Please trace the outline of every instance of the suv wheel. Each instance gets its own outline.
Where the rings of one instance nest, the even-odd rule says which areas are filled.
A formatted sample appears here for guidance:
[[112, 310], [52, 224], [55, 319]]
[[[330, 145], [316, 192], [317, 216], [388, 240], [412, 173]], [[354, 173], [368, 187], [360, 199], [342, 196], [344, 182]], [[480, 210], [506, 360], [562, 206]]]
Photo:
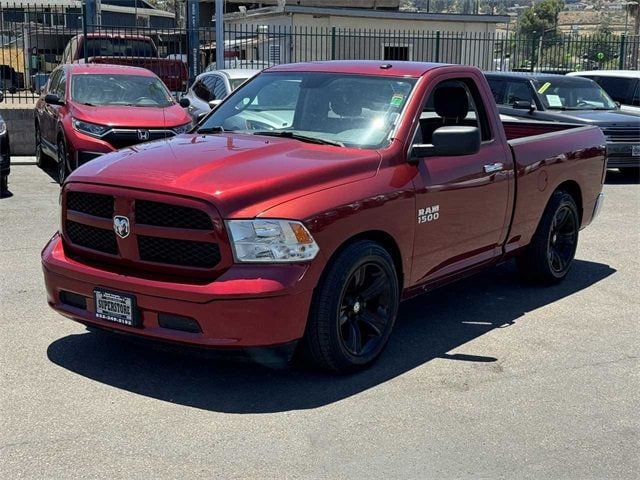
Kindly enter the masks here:
[[66, 145], [63, 139], [58, 140], [58, 181], [61, 186], [69, 173], [68, 164], [68, 158], [67, 154]]
[[42, 151], [42, 141], [40, 129], [37, 124], [35, 127], [35, 154], [37, 166], [40, 168], [44, 168], [46, 161], [50, 158]]
[[382, 246], [371, 241], [359, 241], [347, 247], [330, 263], [314, 295], [303, 345], [306, 354], [317, 367], [336, 373], [348, 373], [367, 367], [380, 355], [387, 343], [396, 318], [399, 301], [399, 287], [396, 270], [392, 258]]

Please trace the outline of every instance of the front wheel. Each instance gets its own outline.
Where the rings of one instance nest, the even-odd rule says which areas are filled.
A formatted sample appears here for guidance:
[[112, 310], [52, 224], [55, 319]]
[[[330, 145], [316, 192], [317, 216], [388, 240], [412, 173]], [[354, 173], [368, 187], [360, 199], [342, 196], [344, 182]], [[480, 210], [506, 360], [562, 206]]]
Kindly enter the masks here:
[[380, 355], [387, 343], [396, 318], [399, 301], [399, 285], [396, 271], [392, 258], [382, 246], [371, 241], [358, 241], [346, 247], [328, 266], [314, 295], [303, 344], [306, 354], [317, 367], [336, 373], [348, 373], [367, 367]]
[[69, 173], [68, 164], [66, 145], [63, 139], [58, 140], [58, 181], [61, 186]]
[[4, 197], [8, 192], [8, 175], [4, 175], [0, 176], [0, 197]]
[[577, 206], [572, 196], [562, 191], [556, 191], [552, 196], [544, 212], [538, 228], [529, 245], [517, 259], [518, 266], [525, 279], [542, 284], [552, 284], [561, 280], [567, 275], [576, 252], [580, 224]]

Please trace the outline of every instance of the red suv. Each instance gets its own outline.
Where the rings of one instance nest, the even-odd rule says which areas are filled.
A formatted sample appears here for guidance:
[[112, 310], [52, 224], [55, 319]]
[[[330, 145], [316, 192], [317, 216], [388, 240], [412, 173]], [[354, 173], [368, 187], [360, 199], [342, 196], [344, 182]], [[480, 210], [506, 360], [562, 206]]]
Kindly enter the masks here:
[[192, 127], [191, 118], [184, 109], [188, 104], [178, 104], [158, 77], [150, 71], [140, 68], [114, 65], [69, 64], [58, 67], [51, 75], [49, 81], [36, 105], [35, 114], [36, 156], [41, 167], [46, 156], [54, 158], [58, 165], [58, 178], [61, 184], [70, 171], [103, 154], [146, 141], [168, 138], [186, 131]]

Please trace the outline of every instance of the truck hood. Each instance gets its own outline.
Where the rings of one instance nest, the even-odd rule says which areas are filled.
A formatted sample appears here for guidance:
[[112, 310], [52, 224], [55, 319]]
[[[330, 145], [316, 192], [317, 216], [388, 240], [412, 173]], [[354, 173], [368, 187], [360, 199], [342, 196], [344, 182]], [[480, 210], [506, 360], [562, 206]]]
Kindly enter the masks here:
[[569, 122], [573, 121], [581, 123], [586, 123], [591, 125], [604, 126], [640, 126], [640, 117], [629, 113], [622, 112], [618, 110], [611, 111], [599, 110], [569, 111], [571, 110], [561, 111], [556, 111], [550, 110], [549, 112], [557, 113]]
[[382, 156], [376, 151], [311, 144], [295, 140], [243, 134], [226, 133], [219, 135], [182, 135], [166, 140], [141, 144], [99, 157], [79, 168], [69, 177], [68, 181], [108, 185], [183, 195], [204, 199], [214, 204], [223, 218], [251, 218], [279, 204], [313, 192], [364, 179], [376, 175]]
[[157, 129], [170, 128], [188, 123], [192, 120], [180, 105], [175, 104], [165, 108], [147, 107], [107, 106], [94, 106], [78, 105], [74, 104], [72, 112], [73, 117], [83, 121], [116, 127]]

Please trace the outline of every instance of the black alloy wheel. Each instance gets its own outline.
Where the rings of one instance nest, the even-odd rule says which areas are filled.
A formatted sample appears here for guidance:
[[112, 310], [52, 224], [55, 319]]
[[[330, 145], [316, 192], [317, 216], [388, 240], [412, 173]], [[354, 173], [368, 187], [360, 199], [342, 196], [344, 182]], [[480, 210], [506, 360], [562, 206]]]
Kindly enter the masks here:
[[351, 355], [359, 357], [365, 356], [371, 352], [376, 350], [383, 338], [387, 326], [392, 322], [390, 301], [392, 297], [391, 288], [391, 282], [387, 273], [378, 263], [368, 262], [358, 267], [351, 275], [344, 287], [342, 292], [338, 315], [339, 321], [340, 339], [343, 347]]
[[574, 210], [571, 209], [569, 205], [564, 205], [556, 211], [551, 227], [548, 242], [548, 259], [550, 267], [556, 275], [560, 276], [565, 273], [574, 257], [577, 246], [578, 231], [577, 218]]
[[68, 163], [66, 145], [63, 139], [58, 140], [58, 181], [61, 186], [68, 175]]
[[377, 359], [388, 342], [397, 314], [400, 291], [397, 271], [393, 259], [383, 246], [370, 240], [360, 240], [348, 245], [338, 252], [327, 266], [314, 293], [304, 338], [300, 346], [306, 357], [319, 368], [338, 374], [350, 373], [367, 367]]
[[526, 280], [542, 284], [553, 284], [565, 278], [571, 266], [577, 248], [580, 224], [580, 219], [576, 202], [571, 194], [563, 191], [555, 191], [551, 197], [546, 207], [536, 231], [532, 238], [530, 243], [519, 255], [516, 260], [520, 271]]

